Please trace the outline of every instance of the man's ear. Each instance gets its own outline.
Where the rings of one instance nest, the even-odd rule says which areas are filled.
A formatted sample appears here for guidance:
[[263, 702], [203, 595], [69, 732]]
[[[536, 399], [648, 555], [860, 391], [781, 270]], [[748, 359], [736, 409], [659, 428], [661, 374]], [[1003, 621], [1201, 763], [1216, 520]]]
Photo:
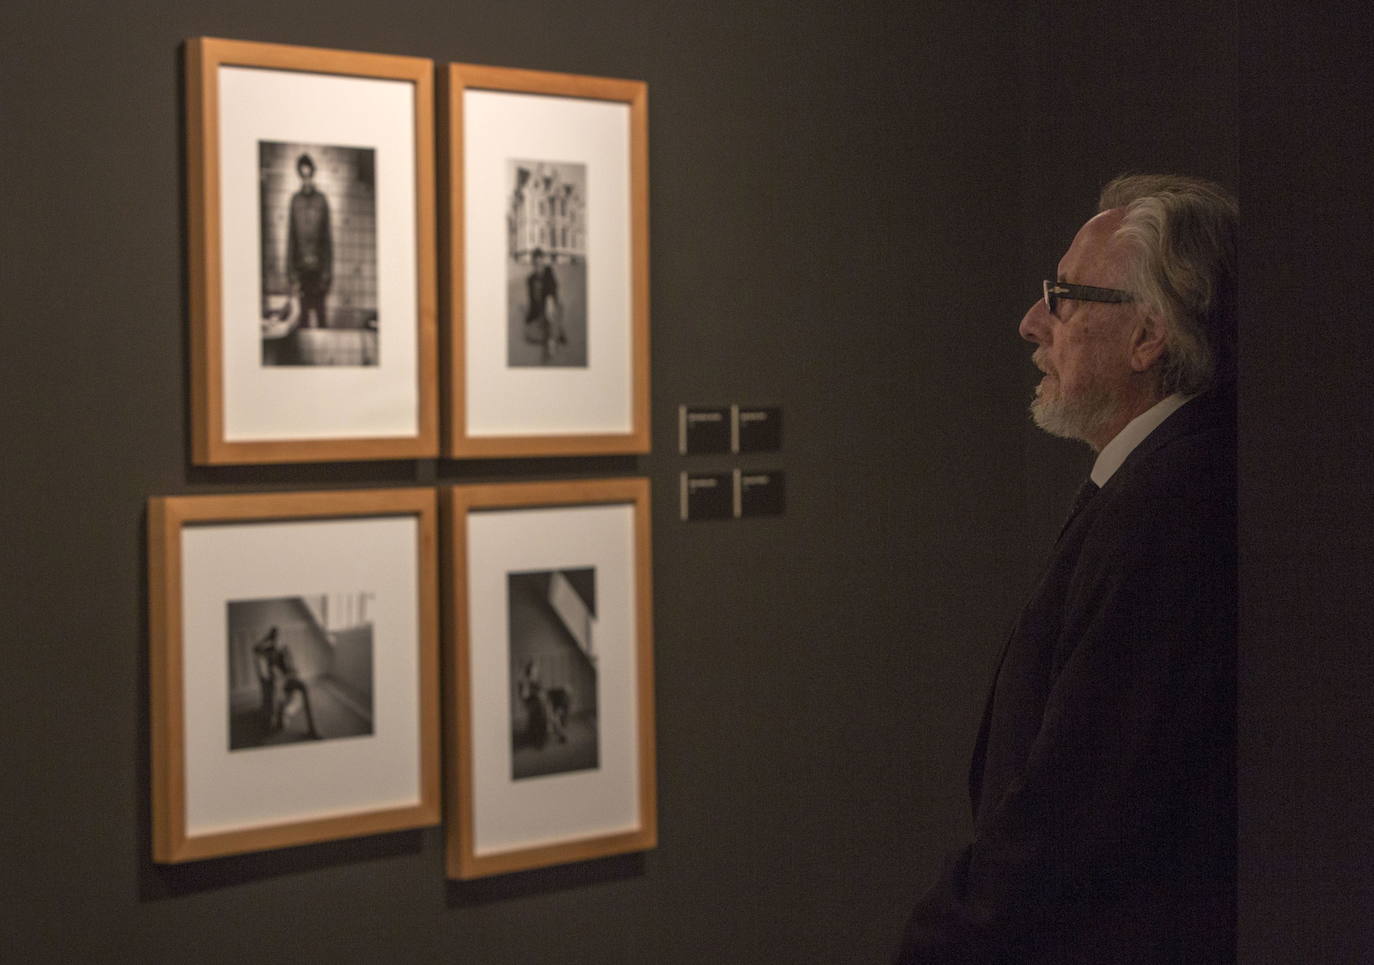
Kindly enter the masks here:
[[1168, 341], [1166, 328], [1162, 320], [1152, 314], [1140, 314], [1132, 333], [1130, 352], [1130, 363], [1134, 372], [1146, 372], [1157, 364], [1165, 354]]

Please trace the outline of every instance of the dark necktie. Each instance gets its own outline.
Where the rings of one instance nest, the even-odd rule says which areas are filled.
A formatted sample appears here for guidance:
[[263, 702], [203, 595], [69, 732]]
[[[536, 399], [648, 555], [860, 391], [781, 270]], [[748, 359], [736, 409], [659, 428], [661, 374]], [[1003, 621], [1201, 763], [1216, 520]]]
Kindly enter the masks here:
[[1064, 533], [1074, 519], [1092, 498], [1099, 492], [1100, 488], [1089, 477], [1081, 485], [1076, 493], [1069, 513], [1064, 523], [1059, 536], [1062, 539]]

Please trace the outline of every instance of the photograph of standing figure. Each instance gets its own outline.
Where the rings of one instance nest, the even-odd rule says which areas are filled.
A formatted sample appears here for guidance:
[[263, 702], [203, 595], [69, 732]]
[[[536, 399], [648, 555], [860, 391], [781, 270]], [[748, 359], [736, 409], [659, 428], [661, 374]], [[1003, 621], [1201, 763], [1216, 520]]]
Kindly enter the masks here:
[[262, 338], [263, 366], [377, 366], [378, 359], [377, 267], [375, 149], [259, 141]]
[[509, 201], [507, 209], [508, 366], [586, 367], [588, 363], [587, 310], [586, 164], [513, 159], [507, 162]]
[[301, 324], [307, 327], [328, 328], [325, 300], [332, 282], [333, 248], [329, 205], [325, 195], [314, 186], [315, 163], [309, 153], [301, 153], [296, 161], [296, 170], [302, 184], [290, 201], [286, 253], [288, 280], [299, 297]]

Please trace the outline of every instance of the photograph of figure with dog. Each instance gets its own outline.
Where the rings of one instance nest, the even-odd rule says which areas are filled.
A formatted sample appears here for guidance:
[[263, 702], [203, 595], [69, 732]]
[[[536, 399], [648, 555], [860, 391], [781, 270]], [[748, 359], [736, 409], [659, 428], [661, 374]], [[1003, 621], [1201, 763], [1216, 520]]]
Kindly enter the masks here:
[[510, 697], [512, 746], [512, 780], [599, 768], [597, 686], [595, 568], [508, 573]]

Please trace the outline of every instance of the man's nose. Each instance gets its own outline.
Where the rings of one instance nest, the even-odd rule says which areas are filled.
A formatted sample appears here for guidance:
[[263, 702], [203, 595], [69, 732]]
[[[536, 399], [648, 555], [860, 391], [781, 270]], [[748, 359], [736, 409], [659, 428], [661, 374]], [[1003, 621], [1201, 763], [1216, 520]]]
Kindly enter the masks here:
[[1024, 315], [1018, 327], [1018, 332], [1023, 339], [1038, 344], [1043, 344], [1046, 330], [1048, 313], [1043, 300], [1037, 300]]

